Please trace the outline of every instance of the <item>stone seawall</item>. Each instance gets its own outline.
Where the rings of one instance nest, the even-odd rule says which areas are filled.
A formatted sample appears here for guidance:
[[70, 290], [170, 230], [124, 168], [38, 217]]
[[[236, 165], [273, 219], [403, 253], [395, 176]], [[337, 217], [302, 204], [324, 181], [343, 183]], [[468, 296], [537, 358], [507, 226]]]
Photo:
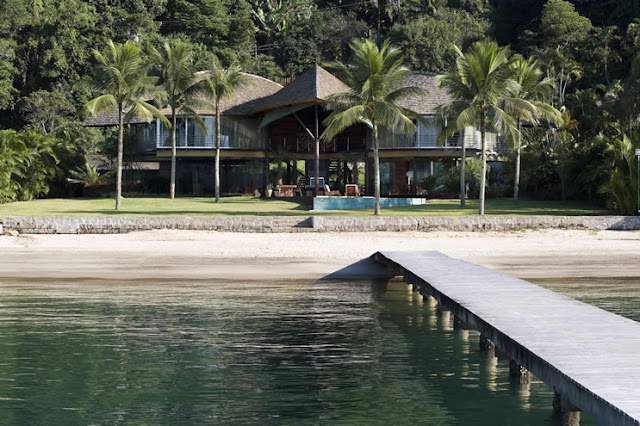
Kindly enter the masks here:
[[216, 231], [239, 232], [293, 232], [311, 229], [311, 218], [303, 216], [299, 217], [243, 216], [221, 217], [135, 217], [128, 216], [118, 217], [107, 216], [103, 217], [89, 217], [48, 216], [44, 217], [4, 217], [4, 231], [15, 231], [28, 234], [109, 234], [162, 229]]
[[618, 230], [640, 230], [640, 217], [630, 216], [540, 216], [518, 217], [503, 216], [433, 217], [363, 217], [285, 216], [281, 217], [263, 216], [203, 217], [77, 217], [50, 216], [46, 217], [4, 217], [4, 232], [15, 232], [29, 234], [104, 234], [163, 229], [269, 233], [274, 232], [362, 232], [385, 231], [391, 232], [412, 231], [461, 231], [465, 232], [486, 231], [504, 231], [526, 229]]
[[619, 230], [640, 230], [640, 217], [632, 216], [524, 216], [520, 217], [508, 216], [468, 216], [454, 217], [448, 216], [432, 217], [331, 217], [313, 216], [312, 221], [314, 230], [328, 232], [371, 231], [481, 231], [503, 231], [525, 229]]

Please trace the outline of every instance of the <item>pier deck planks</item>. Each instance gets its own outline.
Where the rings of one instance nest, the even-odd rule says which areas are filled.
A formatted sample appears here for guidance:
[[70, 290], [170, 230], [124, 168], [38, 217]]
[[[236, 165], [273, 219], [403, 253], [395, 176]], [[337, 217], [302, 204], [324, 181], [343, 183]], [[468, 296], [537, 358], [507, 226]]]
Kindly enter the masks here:
[[640, 425], [640, 323], [611, 313], [525, 281], [467, 262], [448, 257], [438, 252], [389, 252], [383, 251], [372, 256], [379, 262], [396, 268], [400, 267], [407, 278], [407, 272], [414, 284], [421, 286], [423, 293], [432, 295], [458, 315], [479, 319], [480, 331], [492, 337], [498, 348], [548, 384], [555, 387], [567, 400], [605, 424]]

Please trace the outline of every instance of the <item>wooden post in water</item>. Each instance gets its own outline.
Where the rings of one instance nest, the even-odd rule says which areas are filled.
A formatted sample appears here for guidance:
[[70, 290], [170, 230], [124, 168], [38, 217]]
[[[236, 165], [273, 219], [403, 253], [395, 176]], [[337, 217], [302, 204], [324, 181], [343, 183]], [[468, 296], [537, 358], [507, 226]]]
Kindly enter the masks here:
[[487, 337], [481, 333], [479, 341], [479, 346], [480, 352], [487, 353], [485, 354], [489, 357], [495, 357], [496, 348], [494, 343]]
[[580, 426], [580, 409], [567, 400], [558, 392], [554, 388], [553, 407], [558, 414], [562, 416], [562, 426]]
[[523, 384], [523, 383], [527, 383], [531, 381], [531, 373], [525, 368], [516, 362], [515, 360], [511, 359], [509, 366], [509, 374], [511, 379], [515, 382]]

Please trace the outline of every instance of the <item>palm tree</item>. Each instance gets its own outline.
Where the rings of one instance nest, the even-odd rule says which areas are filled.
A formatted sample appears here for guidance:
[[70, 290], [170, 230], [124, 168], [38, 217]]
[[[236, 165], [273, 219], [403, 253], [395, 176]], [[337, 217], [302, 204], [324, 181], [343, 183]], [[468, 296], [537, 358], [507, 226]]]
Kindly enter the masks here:
[[76, 167], [75, 169], [69, 170], [69, 175], [72, 176], [66, 179], [70, 183], [82, 184], [86, 187], [97, 185], [104, 179], [104, 174], [99, 171], [96, 166], [92, 164], [89, 160], [85, 160], [84, 167]]
[[514, 96], [520, 89], [520, 85], [513, 77], [514, 72], [510, 65], [507, 47], [498, 47], [494, 41], [480, 41], [473, 44], [465, 55], [458, 47], [454, 47], [456, 57], [456, 68], [447, 74], [437, 76], [440, 85], [448, 90], [453, 100], [439, 107], [439, 115], [449, 118], [445, 131], [449, 134], [466, 127], [473, 126], [480, 129], [482, 168], [480, 190], [479, 214], [484, 215], [486, 177], [486, 131], [500, 131], [511, 134], [515, 141], [518, 131], [514, 114], [533, 123], [535, 107], [527, 100], [519, 99]]
[[221, 131], [220, 118], [220, 104], [223, 99], [231, 97], [233, 93], [240, 83], [246, 80], [246, 76], [242, 73], [239, 65], [233, 64], [226, 69], [222, 67], [218, 59], [214, 57], [212, 61], [211, 68], [204, 73], [204, 92], [197, 97], [197, 102], [214, 108], [216, 119], [216, 132], [215, 173], [215, 202], [218, 203], [220, 198], [220, 135]]
[[121, 201], [124, 123], [134, 117], [142, 117], [149, 123], [153, 117], [160, 117], [168, 127], [170, 123], [159, 110], [142, 99], [149, 99], [154, 86], [153, 81], [147, 74], [148, 62], [144, 60], [140, 47], [134, 41], [128, 41], [124, 44], [115, 44], [110, 39], [107, 46], [103, 53], [96, 50], [93, 51], [98, 63], [95, 79], [95, 88], [104, 94], [93, 99], [86, 104], [86, 108], [90, 114], [95, 115], [105, 112], [111, 112], [117, 109], [119, 130], [118, 137], [118, 149], [116, 187], [116, 210], [120, 209]]
[[410, 70], [403, 65], [403, 57], [400, 51], [390, 46], [389, 42], [385, 41], [380, 49], [371, 39], [349, 43], [354, 55], [354, 62], [351, 67], [339, 66], [347, 84], [352, 90], [328, 96], [326, 107], [333, 110], [324, 122], [327, 128], [324, 134], [326, 138], [331, 139], [340, 132], [356, 123], [363, 123], [371, 129], [373, 138], [374, 162], [374, 179], [375, 215], [380, 215], [379, 127], [391, 129], [406, 134], [416, 133], [416, 126], [413, 121], [414, 118], [422, 120], [418, 113], [398, 105], [398, 101], [406, 96], [416, 94], [422, 95], [426, 92], [421, 88], [402, 85], [403, 80], [411, 74]]
[[620, 138], [611, 140], [608, 147], [607, 152], [612, 157], [610, 180], [603, 185], [602, 191], [609, 194], [613, 200], [616, 208], [623, 214], [628, 215], [633, 215], [638, 213], [638, 170], [636, 166], [636, 152], [640, 147], [640, 133], [634, 132], [630, 135], [622, 133]]
[[192, 118], [206, 133], [207, 129], [204, 122], [190, 105], [190, 101], [194, 94], [196, 86], [199, 80], [195, 72], [193, 52], [187, 43], [177, 41], [172, 46], [165, 42], [162, 47], [162, 52], [153, 49], [153, 57], [159, 69], [160, 75], [159, 83], [163, 88], [158, 94], [158, 100], [164, 105], [168, 105], [171, 110], [171, 143], [172, 149], [170, 191], [170, 199], [174, 199], [175, 195], [176, 173], [176, 138], [177, 114], [182, 113]]
[[[555, 88], [553, 79], [545, 76], [539, 64], [531, 57], [528, 60], [518, 56], [510, 65], [514, 71], [514, 77], [520, 86], [519, 90], [513, 95], [517, 98], [531, 102], [535, 109], [533, 116], [537, 119], [544, 119], [559, 125], [562, 123], [562, 116], [560, 112], [546, 101], [552, 95]], [[518, 200], [519, 194], [521, 153], [522, 143], [522, 135], [520, 130], [521, 118], [518, 111], [514, 111], [514, 116], [516, 120], [517, 130], [515, 143], [516, 159], [514, 185], [514, 200]], [[531, 123], [536, 126], [537, 121]]]

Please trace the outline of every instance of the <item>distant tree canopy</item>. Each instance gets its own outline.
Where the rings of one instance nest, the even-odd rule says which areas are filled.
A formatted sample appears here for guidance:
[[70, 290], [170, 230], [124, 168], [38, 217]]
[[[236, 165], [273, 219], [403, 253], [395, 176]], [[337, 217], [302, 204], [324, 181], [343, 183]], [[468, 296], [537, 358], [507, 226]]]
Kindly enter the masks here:
[[465, 12], [461, 12], [451, 9], [441, 9], [435, 16], [421, 17], [404, 24], [398, 24], [393, 26], [390, 31], [390, 40], [403, 51], [407, 63], [412, 69], [439, 72], [450, 69], [455, 61], [455, 56], [451, 46], [456, 45], [464, 49], [472, 43], [487, 36], [489, 28], [489, 22], [475, 18]]
[[[10, 136], [12, 141], [64, 139], [72, 149], [113, 154], [116, 144], [113, 134], [78, 127], [87, 114], [82, 106], [97, 95], [89, 83], [96, 64], [91, 50], [112, 40], [118, 44], [130, 40], [138, 42], [144, 56], [165, 42], [181, 41], [192, 49], [195, 69], [205, 69], [215, 54], [225, 67], [237, 62], [243, 70], [276, 80], [297, 75], [315, 63], [353, 60], [348, 44], [354, 39], [369, 39], [379, 44], [388, 39], [401, 50], [411, 69], [447, 73], [454, 65], [453, 45], [464, 50], [478, 40], [491, 39], [528, 58], [532, 56], [545, 74], [554, 81], [553, 105], [563, 112], [565, 125], [553, 132], [542, 128], [529, 131], [523, 162], [523, 185], [533, 192], [621, 204], [599, 190], [621, 144], [613, 141], [637, 140], [640, 118], [640, 1], [617, 0], [331, 0], [1, 0], [0, 5], [0, 129], [13, 129], [22, 133]], [[21, 143], [14, 143], [15, 150], [23, 149]], [[35, 139], [35, 132], [47, 138]], [[83, 161], [72, 166], [85, 167]]]

